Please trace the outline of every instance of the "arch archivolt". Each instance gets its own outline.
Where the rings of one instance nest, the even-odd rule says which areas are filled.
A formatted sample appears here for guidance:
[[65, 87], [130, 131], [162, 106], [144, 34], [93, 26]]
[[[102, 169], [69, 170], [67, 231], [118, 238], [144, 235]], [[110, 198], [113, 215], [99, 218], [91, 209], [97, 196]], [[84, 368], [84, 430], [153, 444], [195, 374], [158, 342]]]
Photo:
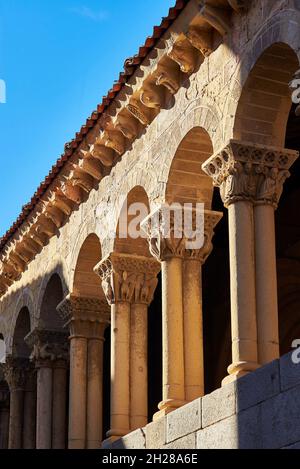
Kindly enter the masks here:
[[29, 312], [30, 316], [30, 320], [31, 328], [32, 329], [35, 321], [36, 309], [36, 305], [34, 299], [34, 295], [29, 287], [25, 287], [19, 294], [15, 303], [12, 303], [11, 308], [13, 308], [10, 321], [8, 330], [4, 335], [7, 348], [7, 354], [9, 355], [12, 351], [13, 339], [16, 325], [20, 312], [23, 308], [27, 308]]
[[265, 51], [273, 45], [280, 43], [287, 45], [293, 50], [300, 60], [300, 31], [299, 27], [300, 13], [297, 13], [298, 18], [295, 18], [295, 11], [288, 10], [286, 11], [278, 11], [266, 20], [252, 40], [245, 49], [242, 60], [240, 62], [230, 83], [230, 90], [227, 98], [225, 101], [223, 115], [224, 115], [223, 124], [223, 129], [224, 141], [228, 141], [231, 138], [233, 138], [237, 112], [241, 97], [246, 83], [253, 69], [258, 61]]

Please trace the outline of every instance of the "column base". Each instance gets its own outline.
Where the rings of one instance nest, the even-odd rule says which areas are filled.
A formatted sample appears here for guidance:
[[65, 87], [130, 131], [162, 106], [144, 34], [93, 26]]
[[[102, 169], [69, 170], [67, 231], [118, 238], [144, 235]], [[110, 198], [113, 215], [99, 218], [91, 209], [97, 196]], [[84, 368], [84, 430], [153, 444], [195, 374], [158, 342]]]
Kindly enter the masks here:
[[229, 375], [224, 378], [222, 382], [222, 387], [237, 380], [261, 367], [262, 366], [257, 363], [253, 362], [238, 362], [240, 363], [235, 363], [231, 365], [228, 367], [228, 371]]
[[153, 415], [153, 421], [155, 421], [163, 417], [181, 407], [189, 403], [186, 401], [176, 400], [171, 399], [163, 401], [158, 405], [159, 411]]

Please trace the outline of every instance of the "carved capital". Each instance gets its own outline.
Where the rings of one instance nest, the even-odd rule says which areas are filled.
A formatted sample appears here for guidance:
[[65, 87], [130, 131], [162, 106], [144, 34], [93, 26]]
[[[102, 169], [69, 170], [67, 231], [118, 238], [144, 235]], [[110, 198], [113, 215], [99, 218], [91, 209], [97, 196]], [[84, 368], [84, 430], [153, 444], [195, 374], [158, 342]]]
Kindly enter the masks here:
[[3, 366], [3, 368], [5, 379], [9, 385], [10, 391], [25, 390], [27, 385], [28, 380], [28, 376], [32, 371], [32, 366], [29, 359], [23, 358], [18, 358], [11, 356], [6, 357], [6, 362]]
[[68, 336], [66, 333], [54, 330], [35, 329], [35, 330], [25, 337], [26, 344], [32, 349], [31, 357], [30, 358], [37, 368], [44, 366], [52, 366], [53, 363], [57, 361], [63, 361], [67, 362], [69, 358], [69, 347]]
[[151, 304], [152, 298], [157, 285], [157, 276], [160, 270], [160, 265], [155, 259], [139, 256], [135, 256], [124, 254], [113, 253], [103, 260], [95, 267], [95, 271], [100, 277], [102, 281], [102, 286], [109, 304], [114, 304], [120, 302]]
[[110, 321], [110, 310], [106, 301], [97, 298], [87, 297], [86, 298], [72, 295], [68, 295], [66, 299], [61, 302], [57, 307], [57, 310], [65, 322], [65, 327], [69, 327], [71, 336], [81, 336], [87, 338], [97, 338], [102, 337], [104, 330]]
[[[158, 261], [162, 262], [175, 257], [180, 258], [184, 257], [187, 246], [191, 246], [196, 240], [198, 245], [203, 245], [203, 239], [204, 211], [175, 204], [174, 206], [163, 205], [152, 213], [142, 222], [141, 227], [148, 237], [149, 247], [150, 252]], [[194, 230], [190, 237], [189, 233], [189, 229]]]
[[212, 241], [214, 234], [214, 230], [217, 225], [223, 217], [223, 214], [219, 212], [209, 211], [204, 211], [204, 242], [202, 248], [198, 249], [185, 249], [185, 260], [199, 260], [202, 265], [204, 264], [211, 253], [213, 249], [213, 245]]
[[221, 197], [226, 207], [238, 201], [247, 201], [256, 204], [268, 204], [277, 207], [283, 190], [283, 185], [286, 179], [290, 176], [289, 169], [296, 160], [299, 154], [296, 151], [258, 145], [231, 140], [229, 144], [221, 151], [212, 156], [209, 160], [204, 163], [202, 167], [204, 172], [212, 177], [214, 185], [220, 188]]

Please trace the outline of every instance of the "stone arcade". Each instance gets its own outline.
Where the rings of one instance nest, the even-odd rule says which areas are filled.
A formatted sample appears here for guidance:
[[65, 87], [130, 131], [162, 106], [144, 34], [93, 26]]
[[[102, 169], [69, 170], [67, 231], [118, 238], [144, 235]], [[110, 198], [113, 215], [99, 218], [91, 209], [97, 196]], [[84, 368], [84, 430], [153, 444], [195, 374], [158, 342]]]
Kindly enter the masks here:
[[[293, 79], [299, 75], [300, 41], [300, 2], [296, 0], [179, 0], [134, 57], [127, 60], [118, 80], [70, 144], [7, 234], [0, 240], [0, 338], [6, 342], [6, 363], [0, 366], [0, 448], [65, 448], [167, 448], [265, 448], [300, 447], [300, 369], [290, 354], [293, 342], [300, 337], [300, 164], [297, 157], [300, 146], [300, 120], [297, 105], [292, 103]], [[149, 228], [152, 218], [161, 219], [161, 207], [168, 203], [204, 203], [204, 245], [199, 249], [187, 249], [184, 239], [164, 238], [160, 227], [154, 237]], [[149, 208], [138, 237], [124, 237], [120, 213], [136, 201]], [[128, 224], [133, 217], [128, 211]]]

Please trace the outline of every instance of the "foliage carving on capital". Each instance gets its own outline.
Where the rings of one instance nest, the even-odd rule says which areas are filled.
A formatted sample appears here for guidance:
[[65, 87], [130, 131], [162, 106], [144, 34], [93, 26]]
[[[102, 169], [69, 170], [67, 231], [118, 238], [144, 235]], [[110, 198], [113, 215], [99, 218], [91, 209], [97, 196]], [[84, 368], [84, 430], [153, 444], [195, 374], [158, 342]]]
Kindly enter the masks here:
[[204, 240], [202, 248], [198, 249], [186, 249], [185, 254], [185, 260], [199, 260], [202, 265], [204, 264], [211, 253], [213, 249], [213, 245], [212, 241], [214, 234], [215, 228], [222, 218], [223, 214], [219, 212], [209, 211], [204, 211]]
[[220, 193], [225, 206], [227, 207], [239, 201], [248, 201], [254, 204], [266, 204], [271, 205], [277, 208], [282, 193], [285, 180], [290, 176], [289, 169], [296, 160], [299, 154], [295, 151], [242, 142], [231, 140], [229, 144], [221, 151], [212, 156], [209, 160], [204, 163], [202, 167], [204, 172], [212, 177], [214, 185], [220, 188]]
[[37, 366], [47, 363], [52, 363], [56, 361], [62, 361], [67, 362], [69, 358], [69, 347], [68, 336], [66, 333], [54, 330], [36, 329], [28, 335], [25, 339], [26, 343], [32, 350], [30, 358]]
[[5, 365], [3, 363], [3, 370], [5, 379], [8, 384], [10, 391], [21, 390], [25, 390], [27, 385], [29, 373], [32, 373], [32, 366], [28, 358], [19, 358], [11, 356], [7, 356]]
[[157, 285], [157, 276], [160, 270], [160, 266], [158, 262], [149, 257], [135, 256], [124, 254], [113, 253], [99, 263], [95, 268], [95, 272], [99, 275], [102, 281], [102, 286], [109, 304], [114, 304], [120, 302], [138, 303], [149, 304], [151, 303], [155, 289]]

